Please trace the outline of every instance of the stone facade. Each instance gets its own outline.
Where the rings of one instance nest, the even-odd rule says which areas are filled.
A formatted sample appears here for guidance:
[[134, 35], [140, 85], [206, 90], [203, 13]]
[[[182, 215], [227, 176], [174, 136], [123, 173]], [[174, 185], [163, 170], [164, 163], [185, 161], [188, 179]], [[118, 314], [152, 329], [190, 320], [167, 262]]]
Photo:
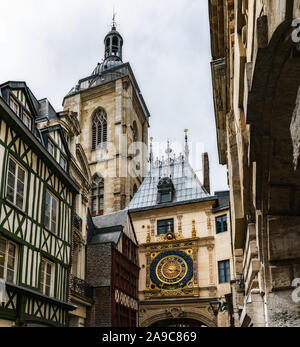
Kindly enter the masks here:
[[[229, 326], [228, 314], [218, 314], [219, 323], [215, 318], [210, 307], [210, 302], [215, 298], [224, 298], [224, 294], [230, 294], [231, 290], [229, 283], [219, 284], [218, 273], [218, 261], [230, 260], [231, 272], [233, 267], [230, 243], [231, 244], [230, 231], [217, 235], [215, 226], [217, 217], [225, 214], [229, 216], [229, 209], [213, 214], [214, 199], [210, 202], [205, 202], [141, 212], [132, 212], [131, 216], [139, 243], [139, 260], [141, 269], [139, 283], [140, 315], [140, 326], [149, 326], [164, 320], [171, 320], [172, 315], [169, 311], [172, 307], [180, 309], [182, 314], [178, 318], [185, 318], [197, 320], [208, 326]], [[194, 289], [171, 294], [160, 292], [151, 291], [149, 279], [149, 268], [153, 255], [171, 249], [186, 249], [193, 248], [194, 252], [194, 263], [197, 274], [195, 278]], [[157, 220], [174, 219], [175, 240], [167, 241], [165, 237], [157, 235]], [[147, 239], [147, 226], [151, 226], [151, 237]], [[195, 229], [193, 232], [193, 223], [195, 219]]]
[[209, 1], [210, 13], [211, 41], [213, 61], [211, 65], [220, 163], [227, 166], [230, 190], [232, 227], [235, 258], [235, 283], [233, 284], [235, 309], [235, 326], [300, 326], [299, 306], [292, 299], [293, 288], [292, 281], [298, 277], [300, 240], [300, 202], [299, 198], [300, 186], [299, 157], [299, 107], [300, 61], [299, 47], [292, 39], [294, 30], [292, 21], [300, 16], [300, 1], [270, 0], [249, 1], [245, 0], [218, 1]]
[[[139, 326], [145, 327], [154, 326], [218, 326], [225, 327], [230, 325], [229, 311], [221, 313], [215, 316], [210, 303], [214, 301], [225, 303], [231, 292], [230, 282], [233, 271], [229, 210], [229, 192], [217, 192], [214, 196], [210, 195], [208, 155], [204, 155], [204, 179], [206, 187], [202, 186], [195, 173], [188, 162], [188, 147], [186, 147], [186, 157], [181, 156], [180, 160], [168, 158], [151, 164], [151, 170], [128, 207], [139, 245], [139, 264], [140, 268], [139, 283]], [[173, 151], [168, 147], [168, 154]]]
[[[122, 209], [126, 207], [130, 201], [134, 193], [134, 186], [139, 187], [141, 183], [147, 160], [148, 128], [148, 119], [143, 110], [136, 95], [139, 93], [133, 81], [133, 75], [131, 75], [128, 68], [128, 74], [122, 77], [117, 77], [113, 80], [65, 97], [63, 105], [65, 111], [77, 112], [81, 131], [80, 140], [83, 150], [86, 154], [92, 177], [98, 174], [104, 178], [104, 214], [114, 212]], [[107, 144], [94, 150], [92, 148], [92, 119], [95, 112], [100, 107], [105, 110], [107, 117]], [[136, 155], [136, 151], [133, 145], [134, 142], [138, 142], [143, 143], [145, 147], [140, 149], [140, 156], [133, 160]], [[134, 123], [137, 127], [137, 138], [134, 140]], [[129, 175], [132, 169], [134, 175]]]

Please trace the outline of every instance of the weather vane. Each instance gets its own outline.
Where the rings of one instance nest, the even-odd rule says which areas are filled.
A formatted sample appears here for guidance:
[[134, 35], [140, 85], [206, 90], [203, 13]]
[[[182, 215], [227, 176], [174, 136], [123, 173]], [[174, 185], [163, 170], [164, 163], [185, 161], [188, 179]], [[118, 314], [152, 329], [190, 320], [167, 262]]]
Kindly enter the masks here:
[[112, 24], [112, 28], [115, 29], [116, 29], [116, 19], [115, 4], [113, 7], [113, 13]]

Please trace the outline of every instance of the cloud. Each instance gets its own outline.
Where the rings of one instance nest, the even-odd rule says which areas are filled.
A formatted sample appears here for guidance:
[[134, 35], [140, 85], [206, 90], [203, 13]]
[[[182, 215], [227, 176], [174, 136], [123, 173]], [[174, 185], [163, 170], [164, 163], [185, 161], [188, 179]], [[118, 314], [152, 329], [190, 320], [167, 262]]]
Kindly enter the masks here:
[[[0, 35], [1, 55], [0, 74], [2, 83], [8, 80], [25, 80], [38, 98], [47, 97], [59, 112], [63, 98], [80, 78], [88, 76], [103, 57], [103, 40], [109, 29], [114, 3], [116, 7], [118, 28], [124, 39], [124, 61], [129, 61], [132, 67], [151, 114], [151, 123], [150, 134], [158, 141], [165, 142], [168, 137], [173, 142], [184, 141], [184, 128], [190, 128], [190, 141], [203, 143], [210, 156], [212, 186], [214, 190], [227, 189], [226, 174], [225, 168], [218, 165], [218, 160], [210, 68], [210, 44], [207, 1], [194, 0], [162, 0], [158, 1], [126, 0], [54, 0], [50, 1], [32, 0], [17, 0], [9, 2], [0, 2]], [[201, 164], [200, 159], [194, 165], [201, 175]]]

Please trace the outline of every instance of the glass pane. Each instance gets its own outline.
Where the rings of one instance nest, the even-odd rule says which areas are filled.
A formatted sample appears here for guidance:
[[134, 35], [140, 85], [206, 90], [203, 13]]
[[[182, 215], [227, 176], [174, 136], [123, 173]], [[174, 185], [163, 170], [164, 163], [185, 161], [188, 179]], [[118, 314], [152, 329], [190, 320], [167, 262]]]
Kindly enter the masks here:
[[228, 261], [226, 261], [226, 282], [230, 282], [231, 275], [230, 274], [230, 262]]
[[12, 188], [8, 187], [7, 190], [7, 200], [13, 203], [14, 203], [14, 190]]
[[2, 238], [0, 238], [0, 254], [5, 254], [6, 246], [6, 240], [5, 240]]
[[56, 234], [56, 223], [52, 221], [51, 227], [51, 231]]
[[163, 203], [167, 202], [171, 202], [172, 198], [171, 200], [171, 192], [166, 192], [168, 193], [161, 193], [161, 201], [159, 202]]
[[47, 192], [46, 193], [45, 213], [45, 225], [48, 229], [49, 228], [50, 218], [50, 206], [51, 198], [49, 193]]
[[16, 201], [16, 205], [20, 208], [22, 209], [23, 207], [23, 196], [19, 194], [17, 194]]
[[57, 201], [53, 198], [52, 197], [52, 201], [51, 218], [51, 231], [55, 233], [56, 233], [56, 229], [57, 213]]
[[50, 222], [50, 218], [47, 216], [45, 216], [45, 227], [48, 228], [49, 228]]
[[23, 169], [19, 167], [18, 170], [18, 180], [22, 182], [23, 184], [25, 181], [25, 171]]
[[45, 288], [45, 293], [44, 294], [48, 296], [50, 296], [50, 287], [46, 285]]
[[222, 231], [222, 224], [218, 219], [216, 222], [216, 231], [217, 233], [221, 233]]
[[43, 294], [44, 290], [44, 268], [45, 264], [43, 260], [41, 262], [41, 269], [40, 284], [40, 290]]
[[56, 200], [52, 198], [52, 220], [56, 221], [57, 211], [57, 202]]
[[13, 175], [10, 171], [8, 174], [8, 183], [7, 181], [9, 188], [10, 186], [13, 190], [15, 187], [15, 175]]
[[16, 250], [16, 246], [14, 244], [10, 243], [9, 246], [9, 250], [8, 254], [13, 257], [15, 257]]
[[13, 283], [14, 281], [14, 271], [8, 269], [7, 272], [7, 279], [5, 279], [9, 282]]
[[48, 142], [48, 150], [51, 155], [53, 155], [54, 151], [54, 148], [51, 142]]
[[9, 171], [13, 174], [15, 175], [16, 173], [16, 163], [11, 159], [9, 159]]
[[7, 265], [8, 269], [13, 270], [14, 270], [15, 258], [10, 256], [8, 256], [8, 260]]
[[97, 210], [97, 200], [95, 199], [93, 199], [92, 204], [92, 210], [95, 211]]
[[62, 167], [62, 168], [66, 169], [66, 161], [65, 160], [61, 155], [60, 160], [60, 164]]

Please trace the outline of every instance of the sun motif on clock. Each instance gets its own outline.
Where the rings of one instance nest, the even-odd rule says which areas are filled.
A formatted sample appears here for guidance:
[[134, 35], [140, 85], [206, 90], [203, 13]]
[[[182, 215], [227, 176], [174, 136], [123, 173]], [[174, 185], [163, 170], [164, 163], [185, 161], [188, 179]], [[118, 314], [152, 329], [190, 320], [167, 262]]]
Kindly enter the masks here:
[[152, 262], [150, 268], [150, 274], [152, 282], [158, 287], [163, 289], [170, 290], [179, 289], [177, 288], [183, 287], [190, 281], [193, 276], [193, 260], [189, 255], [182, 251], [167, 251], [159, 254]]

